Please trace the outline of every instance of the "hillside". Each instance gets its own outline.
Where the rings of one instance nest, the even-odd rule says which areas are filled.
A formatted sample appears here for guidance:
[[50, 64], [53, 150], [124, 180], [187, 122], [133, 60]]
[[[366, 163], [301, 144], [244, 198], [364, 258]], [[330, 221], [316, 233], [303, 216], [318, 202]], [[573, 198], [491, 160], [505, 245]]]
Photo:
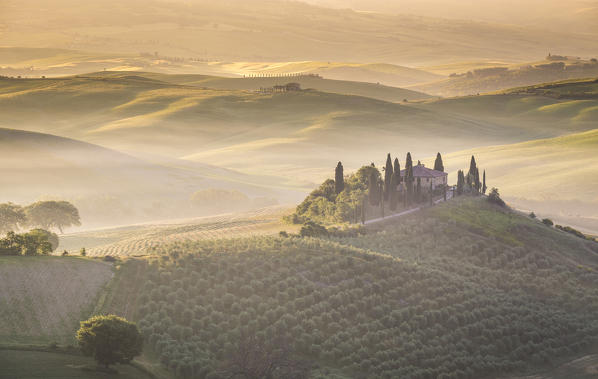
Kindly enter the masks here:
[[568, 79], [591, 78], [598, 77], [598, 62], [595, 57], [591, 60], [584, 60], [573, 57], [554, 56], [539, 62], [521, 63], [506, 65], [479, 67], [466, 71], [453, 71], [448, 78], [414, 86], [410, 88], [439, 96], [460, 96], [499, 91], [514, 87], [527, 86]]
[[[360, 96], [391, 102], [400, 102], [406, 100], [410, 101], [430, 98], [431, 96], [420, 92], [372, 83], [357, 81], [359, 77], [352, 80], [337, 80], [329, 79], [327, 75], [324, 77], [312, 76], [308, 74], [290, 77], [284, 76], [284, 72], [278, 73], [273, 77], [256, 77], [230, 78], [201, 75], [162, 75], [153, 73], [137, 72], [136, 75], [171, 83], [216, 89], [257, 91], [263, 88], [267, 88], [292, 82], [300, 84], [302, 89], [314, 89], [322, 92], [326, 92]], [[347, 74], [347, 78], [352, 76]]]
[[[289, 74], [317, 74], [327, 79], [375, 83], [398, 87], [436, 81], [446, 76], [417, 69], [392, 64], [374, 63], [323, 62], [315, 61], [291, 62], [212, 62], [201, 59], [174, 57], [151, 54], [102, 53], [62, 49], [10, 47], [0, 47], [0, 75], [7, 76], [39, 77], [43, 76], [52, 77], [81, 74], [106, 70], [111, 71], [131, 71], [138, 72], [149, 71], [158, 73], [188, 75], [186, 74], [241, 78], [245, 76], [267, 76]], [[249, 89], [237, 86], [236, 89]]]
[[[276, 198], [282, 192], [271, 187], [284, 186], [281, 181], [265, 177], [253, 177], [213, 166], [163, 160], [159, 163], [153, 163], [95, 145], [53, 135], [0, 128], [0, 169], [3, 174], [0, 179], [0, 202], [28, 203], [43, 198], [56, 198], [70, 200], [78, 207], [85, 227], [114, 224], [115, 220], [122, 224], [152, 219], [172, 218], [174, 213], [181, 217], [201, 214], [189, 210], [189, 199], [194, 192], [206, 188], [225, 188], [239, 190], [251, 197], [267, 196]], [[284, 192], [285, 196], [294, 192], [289, 190]]]
[[514, 206], [533, 211], [543, 217], [552, 217], [563, 223], [584, 229], [595, 233], [598, 229], [598, 197], [595, 190], [598, 185], [598, 167], [593, 157], [598, 148], [598, 129], [587, 132], [548, 139], [543, 139], [510, 145], [494, 146], [454, 153], [444, 156], [445, 168], [453, 174], [473, 154], [491, 179], [490, 183], [499, 187], [507, 200]]
[[[417, 156], [430, 156], [439, 151], [457, 151], [479, 146], [519, 142], [540, 137], [550, 137], [594, 128], [593, 101], [587, 102], [587, 117], [576, 117], [577, 113], [547, 114], [536, 108], [565, 102], [554, 98], [524, 95], [503, 95], [472, 97], [413, 103], [392, 103], [365, 97], [316, 91], [304, 91], [275, 94], [260, 94], [247, 91], [208, 89], [195, 86], [169, 83], [162, 80], [185, 81], [196, 77], [163, 77], [159, 80], [123, 72], [104, 72], [83, 76], [52, 79], [0, 79], [0, 110], [3, 114], [0, 126], [19, 128], [69, 137], [123, 151], [158, 155], [217, 166], [257, 176], [268, 175], [282, 177], [286, 186], [305, 189], [328, 174], [329, 170], [324, 162], [343, 161], [348, 169], [356, 168], [381, 151], [410, 151]], [[436, 136], [433, 143], [428, 140], [430, 135]]]
[[237, 238], [277, 234], [282, 230], [293, 232], [297, 230], [297, 226], [287, 225], [282, 222], [282, 217], [290, 212], [290, 208], [281, 206], [273, 206], [251, 211], [231, 213], [192, 219], [165, 221], [161, 223], [148, 223], [72, 233], [60, 237], [60, 244], [56, 251], [61, 252], [65, 250], [76, 253], [84, 246], [88, 256], [103, 256], [108, 255], [121, 257], [145, 255], [151, 253], [161, 246], [175, 242], [208, 240], [230, 238]]
[[598, 260], [598, 244], [547, 227], [527, 217], [486, 203], [483, 199], [464, 198], [446, 203], [376, 228], [363, 237], [327, 240], [288, 238], [260, 238], [176, 244], [159, 249], [159, 257], [129, 261], [144, 268], [143, 289], [137, 294], [141, 302], [137, 309], [140, 326], [148, 339], [148, 344], [174, 372], [226, 373], [230, 370], [251, 370], [251, 361], [242, 361], [240, 357], [253, 348], [253, 359], [267, 359], [268, 346], [287, 346], [292, 365], [281, 367], [281, 376], [307, 370], [316, 376], [342, 378], [365, 377], [492, 377], [498, 373], [532, 372], [590, 352], [598, 334], [598, 320], [594, 317], [598, 304], [595, 285]]
[[518, 61], [529, 61], [551, 50], [580, 55], [595, 55], [595, 35], [586, 31], [569, 33], [568, 28], [549, 28], [515, 25], [511, 23], [480, 22], [473, 19], [447, 19], [443, 13], [440, 17], [388, 14], [318, 7], [299, 2], [264, 0], [248, 2], [240, 0], [217, 2], [203, 0], [192, 2], [151, 0], [147, 1], [136, 0], [81, 3], [73, 0], [54, 1], [51, 5], [41, 0], [29, 1], [25, 4], [15, 0], [3, 1], [2, 33], [0, 45], [7, 46], [62, 48], [89, 51], [106, 51], [132, 54], [157, 52], [163, 56], [202, 59], [212, 61], [251, 62], [319, 61], [352, 62], [384, 62], [411, 66], [429, 64], [450, 63], [457, 57], [462, 60], [499, 59], [509, 58]]
[[0, 257], [0, 326], [0, 339], [3, 344], [23, 344], [36, 343], [47, 344], [53, 342], [66, 345], [74, 343], [74, 331], [78, 328], [81, 318], [90, 315], [96, 305], [100, 291], [113, 276], [111, 265], [101, 262], [94, 262], [85, 259], [65, 257]]

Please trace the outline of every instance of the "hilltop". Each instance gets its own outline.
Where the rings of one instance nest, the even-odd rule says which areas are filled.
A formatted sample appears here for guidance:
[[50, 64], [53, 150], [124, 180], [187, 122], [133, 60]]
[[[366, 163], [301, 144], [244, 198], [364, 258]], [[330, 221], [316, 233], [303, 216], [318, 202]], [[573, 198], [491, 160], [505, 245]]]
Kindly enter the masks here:
[[550, 217], [567, 224], [595, 233], [598, 229], [598, 198], [595, 190], [598, 185], [598, 167], [592, 158], [598, 149], [598, 130], [547, 139], [541, 139], [517, 144], [488, 147], [453, 153], [445, 156], [445, 166], [449, 172], [454, 173], [471, 155], [475, 155], [484, 166], [493, 183], [499, 185], [507, 200], [516, 207], [534, 212], [544, 217]]
[[453, 71], [448, 78], [414, 86], [410, 88], [440, 96], [460, 96], [499, 91], [514, 87], [527, 86], [567, 79], [574, 79], [598, 77], [598, 60], [594, 58], [585, 60], [575, 57], [558, 56], [554, 55], [538, 62], [495, 65], [488, 64], [484, 67], [476, 67], [467, 71]]

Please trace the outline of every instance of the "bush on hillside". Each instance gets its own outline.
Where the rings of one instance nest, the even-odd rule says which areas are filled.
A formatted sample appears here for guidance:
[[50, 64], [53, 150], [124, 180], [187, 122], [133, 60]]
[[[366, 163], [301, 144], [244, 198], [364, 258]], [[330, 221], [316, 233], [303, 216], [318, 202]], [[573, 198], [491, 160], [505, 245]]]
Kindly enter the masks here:
[[581, 232], [569, 226], [567, 226], [555, 225], [556, 228], [579, 237], [579, 238], [592, 240], [592, 239]]
[[113, 315], [95, 316], [87, 320], [80, 323], [80, 328], [76, 334], [79, 345], [83, 354], [87, 356], [92, 356], [98, 363], [108, 368], [109, 365], [120, 363], [124, 364], [128, 363], [142, 352], [143, 339], [136, 325], [123, 318]]
[[487, 200], [491, 203], [501, 206], [506, 206], [505, 202], [501, 199], [498, 188], [492, 188], [487, 198]]
[[543, 224], [547, 226], [552, 227], [554, 224], [552, 220], [548, 218], [544, 218], [542, 221]]
[[322, 225], [312, 221], [308, 221], [300, 228], [300, 235], [303, 237], [323, 237], [328, 236], [328, 230]]
[[58, 236], [54, 233], [40, 229], [34, 229], [27, 233], [19, 234], [12, 232], [7, 233], [5, 238], [0, 239], [0, 255], [47, 255], [52, 253], [58, 245]]

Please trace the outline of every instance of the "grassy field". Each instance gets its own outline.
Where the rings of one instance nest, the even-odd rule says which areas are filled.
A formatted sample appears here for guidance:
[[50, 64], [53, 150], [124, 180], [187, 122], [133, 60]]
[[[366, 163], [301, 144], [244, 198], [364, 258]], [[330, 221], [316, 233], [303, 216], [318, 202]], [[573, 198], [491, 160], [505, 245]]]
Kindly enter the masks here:
[[297, 232], [297, 226], [282, 224], [282, 217], [291, 210], [286, 207], [271, 207], [254, 211], [193, 219], [166, 222], [162, 224], [147, 224], [94, 231], [74, 233], [65, 236], [61, 236], [58, 251], [68, 250], [76, 254], [81, 247], [85, 247], [89, 256], [100, 256], [109, 255], [121, 257], [152, 254], [156, 248], [166, 244], [175, 242], [209, 240], [227, 238], [237, 238], [261, 235], [273, 235], [282, 230]]
[[478, 163], [487, 173], [489, 186], [499, 187], [505, 198], [515, 206], [523, 209], [532, 210], [541, 217], [551, 217], [560, 222], [594, 232], [598, 229], [598, 225], [595, 219], [598, 214], [598, 198], [595, 190], [598, 185], [598, 166], [593, 158], [598, 148], [598, 129], [592, 131], [548, 139], [543, 139], [517, 144], [487, 147], [449, 154], [444, 157], [445, 167], [452, 177], [457, 170], [462, 168], [471, 155], [475, 155]]
[[8, 350], [0, 349], [0, 378], [5, 379], [29, 379], [40, 378], [57, 379], [76, 378], [105, 379], [117, 377], [125, 379], [142, 378], [149, 378], [151, 377], [135, 367], [127, 365], [116, 365], [114, 368], [118, 370], [118, 374], [107, 373], [95, 370], [96, 363], [91, 358], [75, 355], [48, 352]]
[[96, 262], [85, 259], [70, 257], [0, 257], [0, 339], [4, 343], [74, 343], [74, 334], [78, 327], [79, 321], [92, 313], [100, 290], [113, 276], [111, 265], [101, 262]]

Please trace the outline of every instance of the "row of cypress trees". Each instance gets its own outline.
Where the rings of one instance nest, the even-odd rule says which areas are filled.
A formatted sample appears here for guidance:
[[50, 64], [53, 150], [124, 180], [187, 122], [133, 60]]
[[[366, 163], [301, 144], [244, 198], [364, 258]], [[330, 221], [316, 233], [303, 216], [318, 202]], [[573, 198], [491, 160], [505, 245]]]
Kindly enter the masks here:
[[480, 180], [480, 173], [474, 156], [472, 155], [470, 163], [470, 167], [466, 176], [463, 170], [458, 170], [457, 191], [457, 195], [461, 195], [468, 192], [475, 194], [485, 194], [487, 190], [486, 181], [486, 174], [484, 169], [481, 182]]
[[[425, 200], [420, 178], [414, 178], [413, 171], [413, 159], [408, 151], [405, 162], [405, 175], [401, 177], [401, 167], [398, 158], [393, 159], [388, 152], [384, 169], [384, 179], [379, 176], [377, 170], [372, 170], [368, 181], [367, 200], [371, 206], [381, 206], [382, 217], [384, 213], [384, 204], [388, 203], [391, 210], [395, 211], [401, 198], [404, 206], [413, 203], [420, 203]], [[463, 170], [459, 170], [456, 195], [461, 195], [465, 193], [486, 194], [486, 174], [484, 170], [480, 181], [480, 172], [474, 157], [472, 155], [468, 172], [466, 176]], [[335, 194], [341, 193], [345, 189], [343, 164], [339, 161], [335, 170]], [[444, 166], [441, 154], [437, 153], [434, 165], [434, 170], [444, 172]], [[431, 182], [427, 198], [432, 202], [432, 184]], [[402, 183], [404, 191], [402, 197], [397, 189]], [[446, 186], [444, 186], [444, 195], [446, 200]], [[375, 167], [374, 162], [370, 166]]]

